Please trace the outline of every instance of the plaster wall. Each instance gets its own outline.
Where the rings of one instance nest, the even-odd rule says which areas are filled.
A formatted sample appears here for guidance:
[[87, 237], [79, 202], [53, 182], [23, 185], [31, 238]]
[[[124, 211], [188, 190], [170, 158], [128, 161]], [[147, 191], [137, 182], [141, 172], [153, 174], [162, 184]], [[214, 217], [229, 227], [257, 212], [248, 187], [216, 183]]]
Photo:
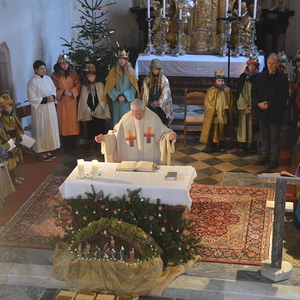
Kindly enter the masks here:
[[27, 95], [26, 86], [33, 74], [32, 64], [37, 59], [44, 60], [47, 65], [47, 73], [50, 74], [58, 55], [62, 50], [60, 37], [71, 34], [70, 24], [71, 16], [71, 0], [65, 0], [56, 1], [50, 0], [32, 0], [28, 1], [18, 0], [0, 0], [0, 28], [3, 28], [0, 32], [0, 43], [6, 43], [10, 52], [13, 87], [13, 91], [10, 91], [16, 103], [21, 102], [27, 99]]

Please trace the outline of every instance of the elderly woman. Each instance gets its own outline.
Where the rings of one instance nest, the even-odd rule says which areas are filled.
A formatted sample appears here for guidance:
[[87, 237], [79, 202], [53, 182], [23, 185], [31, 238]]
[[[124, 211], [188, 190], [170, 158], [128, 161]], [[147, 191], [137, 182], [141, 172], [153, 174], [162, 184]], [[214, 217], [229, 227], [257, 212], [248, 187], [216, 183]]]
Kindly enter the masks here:
[[51, 76], [56, 88], [57, 110], [58, 123], [59, 127], [59, 132], [62, 137], [62, 143], [64, 154], [75, 149], [76, 149], [76, 143], [77, 137], [79, 133], [79, 123], [77, 117], [77, 111], [78, 103], [77, 98], [80, 92], [80, 83], [77, 74], [72, 65], [70, 61], [66, 55], [59, 55], [57, 62], [54, 66], [54, 71]]
[[162, 67], [160, 59], [152, 59], [150, 66], [150, 72], [148, 76], [144, 79], [142, 87], [142, 99], [149, 109], [156, 113], [160, 118], [164, 125], [169, 125], [173, 119], [173, 108], [172, 103], [171, 92], [169, 82], [166, 76], [162, 74]]

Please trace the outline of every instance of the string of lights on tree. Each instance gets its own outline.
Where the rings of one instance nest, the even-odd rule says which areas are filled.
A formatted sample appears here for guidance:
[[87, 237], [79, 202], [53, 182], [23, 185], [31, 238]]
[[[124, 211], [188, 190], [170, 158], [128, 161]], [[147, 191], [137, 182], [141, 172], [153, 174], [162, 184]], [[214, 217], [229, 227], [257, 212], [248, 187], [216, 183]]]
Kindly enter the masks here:
[[159, 198], [155, 204], [150, 204], [148, 198], [140, 198], [140, 189], [132, 191], [128, 189], [126, 195], [112, 198], [108, 195], [104, 195], [102, 191], [96, 193], [91, 185], [92, 193], [85, 193], [85, 200], [80, 195], [75, 199], [70, 199], [58, 200], [58, 203], [55, 207], [55, 225], [62, 227], [65, 234], [62, 241], [72, 244], [80, 232], [94, 221], [98, 221], [102, 219], [107, 219], [114, 218], [123, 222], [134, 225], [142, 230], [153, 238], [155, 242], [162, 250], [162, 258], [165, 263], [170, 262], [186, 262], [196, 257], [200, 252], [200, 240], [193, 235], [192, 230], [192, 220], [181, 218], [174, 211], [170, 211], [164, 206]]

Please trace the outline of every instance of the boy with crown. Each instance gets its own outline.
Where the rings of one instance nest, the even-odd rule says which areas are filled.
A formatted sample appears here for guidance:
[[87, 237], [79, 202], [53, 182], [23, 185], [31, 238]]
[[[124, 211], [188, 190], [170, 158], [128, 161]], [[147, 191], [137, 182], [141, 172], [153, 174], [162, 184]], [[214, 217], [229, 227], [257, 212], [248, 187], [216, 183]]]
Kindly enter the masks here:
[[102, 101], [110, 105], [111, 109], [112, 117], [112, 122], [111, 126], [113, 127], [117, 124], [124, 114], [130, 110], [130, 102], [138, 96], [138, 85], [135, 73], [133, 68], [128, 60], [128, 53], [124, 50], [118, 52], [117, 61], [113, 68], [110, 71], [107, 77], [106, 82], [104, 89]]
[[215, 73], [215, 84], [207, 90], [206, 96], [204, 102], [205, 109], [204, 112], [204, 117], [203, 126], [200, 138], [200, 142], [208, 145], [201, 151], [208, 153], [216, 151], [217, 144], [219, 144], [221, 152], [225, 152], [225, 140], [228, 134], [232, 137], [234, 132], [233, 123], [233, 99], [232, 94], [230, 88], [226, 86], [224, 80], [225, 76], [223, 70], [216, 70]]

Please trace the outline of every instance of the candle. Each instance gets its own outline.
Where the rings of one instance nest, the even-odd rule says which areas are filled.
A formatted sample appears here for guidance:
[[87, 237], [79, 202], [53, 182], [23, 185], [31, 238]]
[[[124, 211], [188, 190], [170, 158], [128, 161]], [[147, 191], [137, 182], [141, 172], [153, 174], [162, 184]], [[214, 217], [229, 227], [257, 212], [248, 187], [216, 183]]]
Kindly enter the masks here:
[[92, 160], [92, 179], [98, 179], [98, 160]]
[[83, 159], [79, 159], [77, 160], [78, 172], [78, 178], [81, 179], [85, 178], [84, 164], [84, 160]]
[[182, 20], [182, 8], [180, 8], [179, 11], [179, 20]]
[[254, 4], [253, 15], [253, 19], [256, 19], [257, 3], [257, 0], [254, 0]]
[[241, 14], [241, 0], [239, 0], [238, 7], [238, 15], [240, 18]]
[[228, 0], [225, 0], [225, 19], [227, 17], [228, 7]]
[[166, 10], [166, 0], [163, 0], [163, 18], [165, 18]]
[[147, 0], [147, 18], [150, 18], [150, 0]]

